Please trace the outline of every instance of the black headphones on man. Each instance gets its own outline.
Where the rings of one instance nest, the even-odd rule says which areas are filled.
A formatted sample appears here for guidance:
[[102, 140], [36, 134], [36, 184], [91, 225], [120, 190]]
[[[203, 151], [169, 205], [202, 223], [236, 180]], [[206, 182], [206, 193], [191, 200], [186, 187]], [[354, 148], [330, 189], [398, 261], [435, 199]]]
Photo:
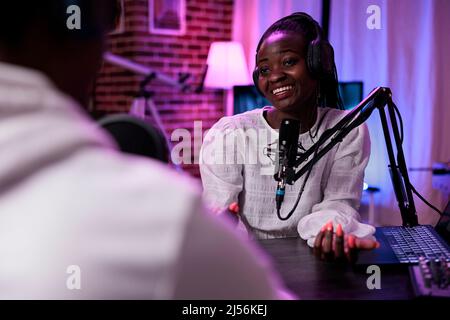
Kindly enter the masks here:
[[[273, 24], [276, 24], [288, 20], [295, 20], [306, 19], [314, 25], [317, 37], [308, 44], [306, 60], [306, 64], [309, 71], [313, 78], [320, 80], [326, 80], [334, 77], [335, 73], [334, 51], [331, 45], [327, 40], [323, 39], [323, 32], [319, 24], [308, 14], [301, 12], [297, 12], [280, 19]], [[259, 71], [256, 64], [253, 74], [253, 81], [258, 91], [262, 94], [261, 90], [258, 87]], [[260, 45], [259, 43], [255, 58], [256, 59]]]

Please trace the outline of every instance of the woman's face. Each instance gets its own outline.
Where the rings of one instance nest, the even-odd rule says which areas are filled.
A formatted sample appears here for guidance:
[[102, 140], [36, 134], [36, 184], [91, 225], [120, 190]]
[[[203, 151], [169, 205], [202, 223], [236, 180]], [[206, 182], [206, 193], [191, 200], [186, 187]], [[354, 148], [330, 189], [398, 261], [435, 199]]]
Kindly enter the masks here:
[[276, 32], [272, 34], [263, 42], [257, 55], [257, 66], [259, 70], [258, 86], [264, 95], [273, 105], [277, 110], [289, 113], [299, 113], [304, 105], [315, 101], [317, 81], [311, 77], [307, 69], [305, 57], [306, 55], [306, 44], [302, 35], [297, 33]]

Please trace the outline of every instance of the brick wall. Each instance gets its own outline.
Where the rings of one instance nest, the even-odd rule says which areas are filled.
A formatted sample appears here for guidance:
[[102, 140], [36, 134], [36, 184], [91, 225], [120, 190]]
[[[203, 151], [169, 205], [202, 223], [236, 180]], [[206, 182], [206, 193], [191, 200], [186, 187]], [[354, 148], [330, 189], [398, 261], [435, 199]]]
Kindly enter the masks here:
[[[191, 74], [189, 82], [195, 87], [199, 84], [203, 73], [210, 44], [214, 41], [227, 41], [231, 39], [233, 0], [186, 0], [186, 34], [181, 36], [150, 34], [148, 30], [148, 0], [125, 0], [124, 10], [125, 14], [125, 29], [123, 33], [111, 35], [109, 49], [113, 53], [147, 66], [153, 70], [176, 79], [179, 72], [187, 72]], [[189, 93], [183, 93], [172, 87], [152, 82], [147, 88], [154, 92], [153, 100], [169, 135], [177, 128], [185, 128], [192, 132], [194, 121], [201, 120], [203, 130], [209, 129], [224, 113], [223, 94], [222, 90], [204, 90], [201, 94]], [[94, 117], [98, 117], [106, 114], [122, 112], [128, 112], [134, 96], [139, 91], [139, 83], [142, 77], [105, 62], [97, 81], [92, 110]], [[198, 177], [198, 165], [184, 165], [183, 169]]]

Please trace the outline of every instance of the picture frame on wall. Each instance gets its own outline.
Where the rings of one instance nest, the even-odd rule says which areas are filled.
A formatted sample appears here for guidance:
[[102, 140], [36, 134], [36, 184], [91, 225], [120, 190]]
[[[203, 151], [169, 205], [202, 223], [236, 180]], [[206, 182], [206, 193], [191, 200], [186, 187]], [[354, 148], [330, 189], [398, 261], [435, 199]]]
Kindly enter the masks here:
[[186, 31], [186, 0], [148, 0], [149, 10], [149, 32], [152, 34], [175, 35], [184, 35]]
[[125, 0], [120, 0], [120, 4], [121, 8], [120, 16], [116, 27], [110, 34], [120, 34], [124, 32], [125, 32]]

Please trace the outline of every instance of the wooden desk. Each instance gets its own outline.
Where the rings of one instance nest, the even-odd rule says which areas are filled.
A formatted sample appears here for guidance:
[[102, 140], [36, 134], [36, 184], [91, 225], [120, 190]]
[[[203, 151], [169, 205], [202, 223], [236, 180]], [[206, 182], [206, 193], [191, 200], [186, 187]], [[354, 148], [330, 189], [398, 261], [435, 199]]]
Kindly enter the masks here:
[[284, 280], [286, 286], [302, 299], [384, 299], [388, 300], [395, 299], [409, 299], [414, 298], [407, 267], [396, 268], [380, 266], [381, 272], [381, 289], [368, 290], [366, 282], [371, 274], [367, 274], [365, 270], [355, 270], [350, 266], [342, 266], [319, 260], [314, 256], [304, 240], [297, 238], [286, 238], [282, 239], [260, 240], [259, 244], [272, 260], [276, 269]]

